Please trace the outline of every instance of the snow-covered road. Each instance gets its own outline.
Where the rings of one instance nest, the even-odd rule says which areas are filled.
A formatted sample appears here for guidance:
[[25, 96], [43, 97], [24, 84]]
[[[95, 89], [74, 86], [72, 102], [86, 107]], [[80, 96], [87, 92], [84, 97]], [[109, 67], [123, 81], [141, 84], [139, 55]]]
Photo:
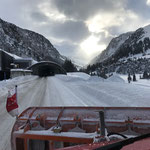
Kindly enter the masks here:
[[18, 86], [18, 94], [19, 112], [21, 112], [25, 109], [30, 106], [141, 106], [146, 107], [150, 106], [150, 86], [145, 86], [141, 82], [140, 85], [136, 84], [128, 84], [124, 82], [117, 82], [105, 81], [99, 78], [87, 76], [86, 74], [78, 73], [75, 74], [63, 75], [58, 75], [53, 77], [39, 78], [34, 76], [22, 77], [17, 78], [12, 80], [0, 82], [0, 150], [10, 150], [10, 136], [11, 130], [15, 120], [14, 118], [10, 117], [5, 108], [8, 88], [9, 89], [13, 88], [16, 83]]

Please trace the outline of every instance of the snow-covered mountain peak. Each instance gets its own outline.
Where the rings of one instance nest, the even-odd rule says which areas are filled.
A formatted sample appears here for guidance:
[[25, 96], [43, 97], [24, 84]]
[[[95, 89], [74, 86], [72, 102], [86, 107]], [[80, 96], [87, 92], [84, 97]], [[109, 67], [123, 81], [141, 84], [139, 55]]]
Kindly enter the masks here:
[[150, 25], [148, 25], [143, 28], [143, 29], [145, 33], [145, 37], [150, 37]]
[[146, 32], [150, 32], [150, 24], [144, 27], [143, 28]]

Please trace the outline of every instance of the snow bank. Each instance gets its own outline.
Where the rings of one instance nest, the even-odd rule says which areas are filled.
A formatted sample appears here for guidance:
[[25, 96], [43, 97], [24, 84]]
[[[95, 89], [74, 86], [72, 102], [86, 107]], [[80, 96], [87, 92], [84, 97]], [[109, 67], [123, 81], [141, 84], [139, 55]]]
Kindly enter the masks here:
[[85, 73], [79, 72], [74, 72], [72, 73], [67, 73], [67, 75], [55, 75], [56, 77], [64, 81], [69, 82], [76, 82], [85, 81], [89, 79], [90, 77], [91, 76]]
[[28, 75], [28, 76], [15, 77], [15, 78], [7, 80], [0, 81], [0, 94], [1, 96], [6, 94], [8, 91], [9, 90], [15, 87], [15, 85], [25, 84], [23, 83], [27, 82], [31, 82], [29, 81], [34, 80], [38, 77], [36, 76], [32, 76]]
[[113, 75], [107, 79], [107, 81], [114, 82], [118, 82], [125, 83], [125, 82], [119, 75], [115, 74]]
[[81, 78], [86, 80], [90, 78], [90, 75], [87, 74], [82, 72], [75, 72], [71, 73], [67, 73], [67, 76], [76, 77]]
[[91, 76], [88, 80], [88, 82], [98, 82], [106, 80], [102, 78], [97, 76]]
[[73, 76], [63, 75], [55, 75], [57, 78], [66, 82], [80, 82], [85, 81], [85, 79], [77, 76]]

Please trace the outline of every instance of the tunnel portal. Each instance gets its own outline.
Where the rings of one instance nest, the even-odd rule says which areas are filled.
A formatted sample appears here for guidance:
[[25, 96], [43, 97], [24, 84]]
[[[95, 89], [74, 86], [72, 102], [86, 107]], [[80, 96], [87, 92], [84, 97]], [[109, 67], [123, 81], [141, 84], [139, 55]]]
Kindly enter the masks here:
[[52, 76], [54, 76], [56, 74], [66, 74], [66, 71], [58, 64], [54, 62], [48, 61], [43, 61], [45, 62], [40, 62], [35, 64], [28, 68], [28, 69], [32, 70], [32, 74], [35, 75], [37, 75], [41, 77]]

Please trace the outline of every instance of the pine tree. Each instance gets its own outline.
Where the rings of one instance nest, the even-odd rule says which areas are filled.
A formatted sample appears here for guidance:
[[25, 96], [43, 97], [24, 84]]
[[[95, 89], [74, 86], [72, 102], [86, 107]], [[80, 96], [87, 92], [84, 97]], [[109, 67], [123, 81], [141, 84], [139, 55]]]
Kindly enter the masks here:
[[146, 70], [145, 70], [143, 74], [143, 78], [146, 79], [148, 78], [148, 74]]
[[66, 71], [67, 72], [76, 72], [77, 70], [77, 69], [73, 63], [72, 64], [71, 60], [68, 60], [66, 59], [63, 65], [63, 67]]

